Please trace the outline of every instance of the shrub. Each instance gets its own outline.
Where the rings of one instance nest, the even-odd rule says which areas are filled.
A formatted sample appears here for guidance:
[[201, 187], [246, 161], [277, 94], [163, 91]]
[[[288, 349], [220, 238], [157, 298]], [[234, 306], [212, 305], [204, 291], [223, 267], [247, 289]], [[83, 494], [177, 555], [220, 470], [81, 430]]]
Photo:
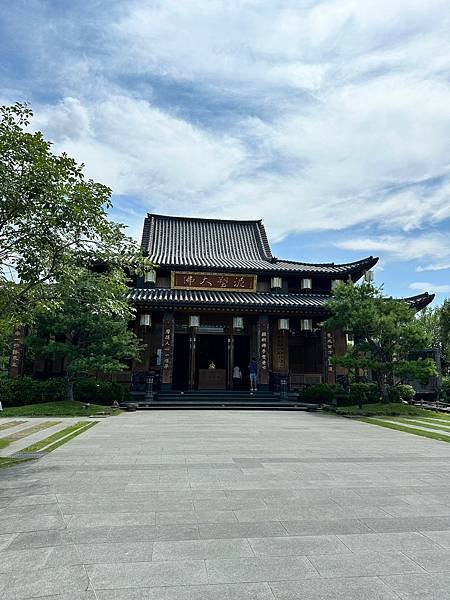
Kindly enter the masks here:
[[393, 386], [389, 386], [388, 391], [388, 396], [389, 402], [394, 403], [398, 403], [404, 401], [410, 402], [414, 398], [415, 394], [415, 390], [411, 385], [405, 384], [400, 384]]
[[334, 385], [323, 383], [319, 384], [312, 385], [305, 389], [302, 396], [305, 402], [317, 403], [322, 404], [332, 404], [335, 399], [336, 395], [342, 389], [339, 385]]
[[111, 382], [93, 379], [81, 379], [75, 383], [74, 390], [74, 399], [83, 402], [109, 406], [115, 401], [120, 402], [127, 401], [129, 392], [127, 388], [123, 385], [115, 382]]
[[450, 377], [446, 376], [442, 378], [442, 383], [441, 394], [444, 401], [450, 403]]
[[364, 404], [370, 404], [374, 403], [379, 402], [378, 392], [376, 384], [372, 383], [351, 383], [349, 390], [349, 401], [348, 405], [356, 405], [361, 406]]
[[28, 376], [15, 379], [7, 378], [0, 378], [0, 398], [4, 407], [18, 406], [53, 401], [58, 401], [64, 399], [64, 382], [60, 379], [50, 379], [43, 381], [34, 379]]

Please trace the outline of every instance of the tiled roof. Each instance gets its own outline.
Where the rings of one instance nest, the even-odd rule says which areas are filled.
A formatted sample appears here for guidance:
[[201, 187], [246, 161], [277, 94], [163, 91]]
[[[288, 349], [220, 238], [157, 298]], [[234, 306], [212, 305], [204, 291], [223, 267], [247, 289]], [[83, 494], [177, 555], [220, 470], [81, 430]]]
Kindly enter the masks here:
[[151, 289], [133, 288], [130, 292], [128, 298], [135, 304], [171, 307], [207, 305], [209, 307], [252, 309], [259, 308], [268, 310], [281, 308], [286, 310], [305, 309], [321, 309], [329, 297], [321, 294], [305, 294], [258, 292], [245, 292], [212, 291], [206, 290], [202, 291], [165, 289], [157, 288]]
[[421, 310], [430, 304], [435, 298], [435, 294], [430, 294], [426, 291], [425, 293], [402, 299], [407, 302], [414, 308], [418, 311]]
[[[311, 293], [303, 294], [296, 293], [250, 292], [210, 291], [181, 290], [164, 288], [131, 288], [127, 298], [135, 305], [148, 305], [156, 307], [178, 308], [184, 306], [202, 306], [226, 308], [275, 310], [280, 309], [288, 311], [297, 310], [319, 310], [323, 308], [330, 296], [323, 294], [315, 294]], [[433, 301], [434, 294], [424, 293], [419, 295], [402, 299], [419, 311]]]
[[360, 276], [377, 262], [377, 258], [369, 257], [355, 262], [343, 264], [312, 264], [278, 259], [272, 256], [264, 226], [260, 220], [250, 221], [239, 221], [177, 217], [149, 214], [145, 220], [141, 247], [147, 252], [150, 259], [154, 264], [167, 267], [201, 269], [210, 268], [224, 270], [262, 272], [299, 272], [307, 274], [319, 274], [345, 276], [353, 273]]

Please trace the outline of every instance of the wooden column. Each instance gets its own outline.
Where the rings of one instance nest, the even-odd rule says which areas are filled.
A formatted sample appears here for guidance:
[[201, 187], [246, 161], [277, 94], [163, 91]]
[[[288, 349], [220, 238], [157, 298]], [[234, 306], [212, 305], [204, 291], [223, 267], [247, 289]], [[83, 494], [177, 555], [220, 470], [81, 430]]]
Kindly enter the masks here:
[[261, 389], [268, 389], [269, 385], [269, 372], [270, 364], [269, 366], [270, 354], [270, 334], [269, 319], [267, 315], [260, 315], [258, 319], [257, 332], [258, 365], [259, 375], [259, 385]]
[[166, 312], [163, 316], [162, 339], [162, 372], [161, 385], [162, 389], [171, 389], [173, 377], [173, 361], [174, 339], [174, 317], [173, 313]]

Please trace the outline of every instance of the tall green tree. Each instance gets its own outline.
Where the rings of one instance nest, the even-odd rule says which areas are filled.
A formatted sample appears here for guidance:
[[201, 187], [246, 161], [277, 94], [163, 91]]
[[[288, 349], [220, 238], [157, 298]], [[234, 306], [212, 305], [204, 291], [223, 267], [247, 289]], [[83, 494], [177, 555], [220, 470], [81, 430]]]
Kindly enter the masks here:
[[12, 106], [0, 106], [0, 320], [12, 323], [29, 323], [36, 307], [52, 305], [54, 287], [47, 284], [67, 280], [74, 266], [101, 262], [108, 265], [125, 267], [129, 262], [139, 262], [139, 249], [137, 243], [124, 234], [122, 225], [109, 221], [107, 212], [111, 205], [111, 190], [106, 186], [86, 178], [81, 165], [64, 153], [58, 156], [51, 152], [51, 143], [39, 132], [32, 132], [28, 127], [33, 113], [28, 106], [18, 103]]
[[55, 285], [54, 293], [58, 296], [58, 305], [50, 311], [41, 306], [36, 314], [33, 333], [28, 336], [26, 343], [32, 355], [62, 360], [63, 373], [66, 383], [67, 399], [72, 400], [75, 381], [93, 372], [110, 372], [126, 369], [126, 359], [138, 359], [143, 346], [140, 341], [127, 326], [128, 322], [134, 315], [131, 307], [126, 300], [126, 281], [121, 269], [111, 269], [105, 272], [97, 273], [84, 268], [77, 268], [68, 280]]
[[325, 329], [330, 330], [340, 329], [352, 333], [354, 337], [354, 346], [343, 356], [335, 358], [335, 364], [357, 371], [359, 369], [371, 369], [381, 397], [387, 399], [387, 385], [394, 383], [395, 378], [405, 379], [412, 378], [425, 382], [436, 373], [436, 367], [433, 361], [428, 359], [411, 360], [409, 356], [412, 351], [428, 347], [431, 340], [424, 326], [416, 316], [414, 309], [406, 302], [386, 297], [382, 294], [381, 290], [368, 283], [358, 285], [348, 282], [336, 286], [332, 297], [327, 304], [331, 315], [324, 324]]
[[439, 350], [445, 363], [450, 363], [450, 299], [446, 299], [442, 305], [436, 307], [424, 309], [419, 315], [419, 319], [429, 335], [431, 339], [431, 345]]

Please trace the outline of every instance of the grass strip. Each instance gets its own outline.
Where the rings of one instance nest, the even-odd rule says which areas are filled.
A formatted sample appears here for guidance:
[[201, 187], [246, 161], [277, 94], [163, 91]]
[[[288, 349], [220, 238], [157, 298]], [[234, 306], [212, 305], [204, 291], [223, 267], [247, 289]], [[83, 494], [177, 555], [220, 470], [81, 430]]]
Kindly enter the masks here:
[[358, 406], [344, 406], [336, 408], [336, 414], [344, 416], [380, 417], [387, 416], [416, 416], [432, 418], [435, 417], [441, 417], [443, 413], [441, 413], [418, 407], [401, 403], [378, 403], [374, 404], [365, 404], [360, 410]]
[[121, 414], [122, 410], [112, 410], [107, 406], [92, 404], [86, 408], [84, 403], [77, 401], [59, 401], [57, 402], [51, 402], [4, 408], [0, 413], [0, 417], [65, 417], [90, 416], [101, 412], [113, 415]]
[[409, 423], [414, 426], [432, 429], [441, 430], [445, 432], [448, 431], [450, 435], [450, 427], [446, 424], [432, 423], [425, 421], [421, 419], [417, 419], [413, 420], [401, 418], [391, 418], [395, 421], [407, 424]]
[[12, 421], [10, 422], [4, 423], [0, 423], [0, 431], [10, 428], [15, 427], [22, 424], [26, 423], [26, 421]]
[[445, 442], [450, 443], [450, 437], [443, 434], [439, 434], [432, 431], [427, 431], [419, 429], [415, 429], [399, 424], [392, 423], [384, 421], [380, 419], [372, 418], [365, 417], [358, 420], [371, 424], [376, 425], [395, 430], [420, 436]]
[[6, 448], [11, 442], [12, 441], [7, 438], [0, 438], [0, 450]]
[[45, 452], [49, 452], [79, 434], [88, 429], [97, 423], [97, 421], [81, 421], [59, 431], [52, 435], [29, 446], [20, 452], [37, 452], [44, 448], [45, 448]]
[[44, 429], [47, 429], [54, 426], [59, 424], [61, 421], [47, 421], [35, 424], [30, 427], [21, 430], [13, 433], [8, 436], [4, 439], [8, 439], [10, 442], [17, 441], [34, 434]]

